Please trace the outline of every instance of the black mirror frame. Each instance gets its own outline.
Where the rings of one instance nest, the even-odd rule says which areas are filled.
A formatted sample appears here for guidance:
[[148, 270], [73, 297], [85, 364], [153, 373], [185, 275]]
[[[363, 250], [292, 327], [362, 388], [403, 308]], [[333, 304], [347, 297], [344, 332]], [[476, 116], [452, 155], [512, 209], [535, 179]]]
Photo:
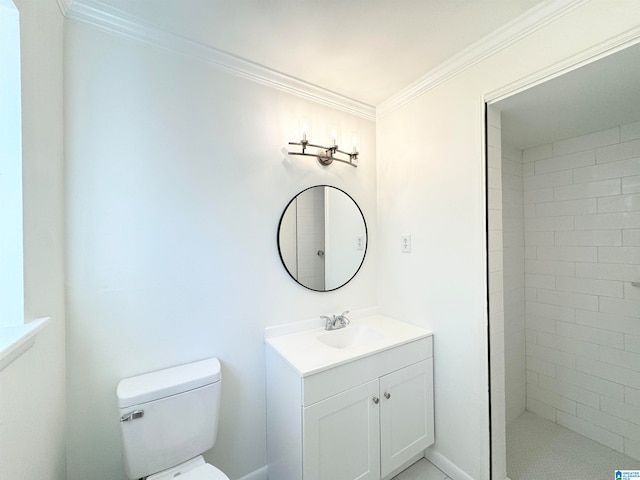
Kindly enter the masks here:
[[[345, 191], [337, 187], [330, 185], [323, 184], [321, 185], [314, 185], [299, 192], [287, 203], [280, 218], [276, 235], [276, 240], [279, 255], [283, 268], [296, 283], [309, 290], [322, 293], [335, 291], [349, 283], [358, 273], [361, 269], [364, 263], [368, 249], [369, 239], [367, 223], [364, 215], [358, 203]], [[343, 193], [351, 200], [358, 210], [362, 218], [365, 232], [365, 240], [364, 250], [360, 264], [352, 276], [343, 283], [335, 288], [324, 290], [319, 290], [311, 288], [301, 283], [294, 277], [286, 266], [282, 253], [279, 239], [282, 222], [285, 214], [292, 202], [300, 195], [306, 191], [318, 187], [327, 187], [335, 189]]]

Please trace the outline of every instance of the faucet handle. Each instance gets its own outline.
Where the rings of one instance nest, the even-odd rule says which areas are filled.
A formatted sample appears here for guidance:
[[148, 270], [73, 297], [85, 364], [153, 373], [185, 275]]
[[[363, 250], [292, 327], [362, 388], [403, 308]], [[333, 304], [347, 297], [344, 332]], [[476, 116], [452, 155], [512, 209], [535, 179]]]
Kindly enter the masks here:
[[322, 314], [320, 318], [325, 320], [325, 325], [328, 330], [328, 327], [332, 326], [334, 320], [330, 317]]
[[351, 311], [348, 310], [346, 311], [345, 311], [339, 316], [343, 317]]

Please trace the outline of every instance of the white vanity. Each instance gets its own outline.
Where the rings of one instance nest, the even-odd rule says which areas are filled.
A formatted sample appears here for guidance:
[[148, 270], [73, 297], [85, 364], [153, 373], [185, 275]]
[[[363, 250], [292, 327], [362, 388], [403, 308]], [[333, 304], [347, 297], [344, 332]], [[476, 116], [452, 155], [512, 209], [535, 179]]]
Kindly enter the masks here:
[[340, 330], [326, 331], [319, 324], [296, 332], [278, 327], [268, 329], [265, 336], [267, 371], [267, 433], [269, 480], [371, 480], [388, 479], [421, 457], [425, 448], [434, 443], [432, 333], [426, 330], [382, 315], [372, 315], [353, 320], [350, 325]]

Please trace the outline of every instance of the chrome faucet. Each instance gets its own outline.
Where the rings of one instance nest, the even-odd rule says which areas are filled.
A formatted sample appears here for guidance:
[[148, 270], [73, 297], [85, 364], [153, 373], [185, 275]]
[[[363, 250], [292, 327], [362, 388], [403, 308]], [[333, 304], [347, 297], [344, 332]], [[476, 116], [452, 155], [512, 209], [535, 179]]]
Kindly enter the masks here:
[[332, 331], [330, 330], [335, 330], [346, 327], [351, 321], [345, 316], [350, 311], [346, 311], [339, 315], [332, 315], [331, 317], [327, 316], [321, 316], [322, 319], [325, 319], [325, 330]]

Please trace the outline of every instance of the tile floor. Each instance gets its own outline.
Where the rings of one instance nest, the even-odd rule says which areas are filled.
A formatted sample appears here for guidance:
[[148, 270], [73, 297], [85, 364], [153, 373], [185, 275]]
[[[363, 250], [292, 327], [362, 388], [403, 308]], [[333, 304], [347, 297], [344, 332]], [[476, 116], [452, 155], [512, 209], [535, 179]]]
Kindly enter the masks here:
[[427, 460], [423, 458], [396, 476], [391, 480], [451, 480], [448, 476], [437, 468]]
[[614, 479], [614, 470], [620, 469], [635, 470], [640, 468], [640, 461], [630, 457], [529, 412], [525, 412], [507, 427], [507, 470], [510, 480], [538, 480], [561, 479], [600, 480]]
[[[507, 457], [508, 475], [511, 480], [544, 480], [557, 479], [606, 480], [614, 478], [614, 470], [619, 469], [635, 470], [640, 468], [640, 461], [618, 452], [529, 412], [526, 412], [507, 427]], [[444, 473], [424, 458], [396, 476], [391, 480], [452, 480]]]

